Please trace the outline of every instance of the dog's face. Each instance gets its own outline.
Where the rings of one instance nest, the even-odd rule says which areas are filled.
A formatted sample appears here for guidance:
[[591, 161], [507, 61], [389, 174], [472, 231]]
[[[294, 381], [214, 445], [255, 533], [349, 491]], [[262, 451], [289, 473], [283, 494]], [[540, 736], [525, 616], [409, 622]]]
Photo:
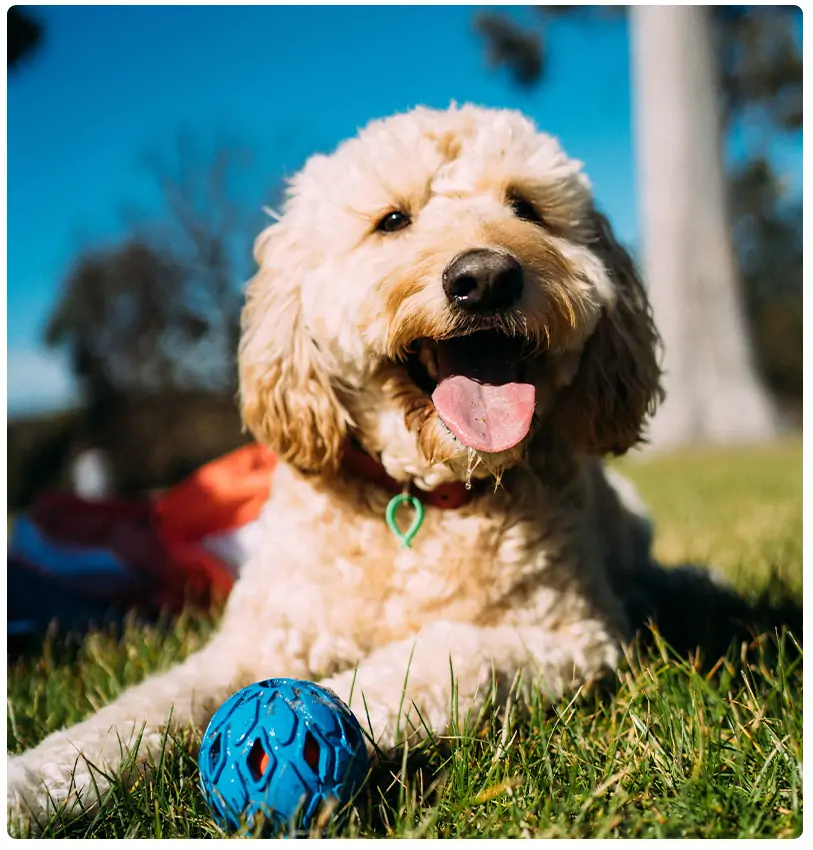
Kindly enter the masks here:
[[258, 438], [306, 473], [336, 472], [351, 433], [398, 479], [413, 478], [425, 487], [471, 475], [496, 475], [520, 461], [535, 433], [555, 431], [581, 453], [623, 452], [640, 439], [642, 424], [660, 394], [655, 334], [644, 292], [626, 253], [616, 243], [605, 220], [594, 211], [589, 186], [577, 163], [518, 113], [465, 107], [441, 112], [422, 109], [372, 124], [330, 157], [314, 156], [291, 184], [283, 218], [259, 236], [255, 252], [261, 268], [249, 286], [240, 353], [241, 400], [244, 419]]

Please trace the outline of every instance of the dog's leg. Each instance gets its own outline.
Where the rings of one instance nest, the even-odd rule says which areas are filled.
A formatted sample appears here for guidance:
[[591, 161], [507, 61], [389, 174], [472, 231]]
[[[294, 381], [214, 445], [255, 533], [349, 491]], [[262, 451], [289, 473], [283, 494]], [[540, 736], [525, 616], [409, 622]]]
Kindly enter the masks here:
[[[157, 761], [169, 719], [172, 731], [188, 727], [203, 728], [219, 705], [234, 691], [269, 672], [258, 668], [258, 647], [245, 647], [244, 630], [235, 632], [224, 619], [224, 626], [211, 643], [182, 663], [127, 690], [117, 699], [83, 722], [49, 736], [37, 746], [19, 755], [8, 757], [8, 807], [11, 825], [18, 830], [28, 824], [35, 835], [56, 812], [92, 811], [109, 784], [103, 773], [116, 774], [129, 754], [135, 757], [141, 770], [150, 756]], [[304, 675], [301, 664], [287, 657], [283, 649], [286, 636], [281, 633], [278, 642], [267, 632], [260, 642], [266, 650], [277, 645], [275, 669], [281, 675]]]
[[20, 826], [29, 820], [33, 832], [39, 831], [64, 804], [66, 811], [92, 811], [108, 783], [103, 773], [117, 773], [127, 755], [131, 754], [141, 761], [148, 756], [158, 757], [170, 714], [173, 728], [178, 729], [188, 724], [200, 727], [231, 692], [240, 673], [224, 649], [224, 642], [216, 640], [169, 671], [152, 677], [126, 691], [116, 700], [83, 722], [50, 735], [37, 746], [17, 756], [10, 756], [8, 766], [8, 799], [10, 822]]
[[384, 751], [395, 745], [400, 732], [420, 736], [424, 722], [433, 732], [441, 734], [450, 722], [452, 703], [452, 675], [457, 688], [457, 705], [460, 719], [481, 706], [494, 680], [504, 688], [509, 686], [519, 672], [526, 687], [533, 681], [552, 699], [601, 677], [616, 668], [621, 654], [619, 636], [602, 621], [584, 620], [570, 626], [554, 630], [533, 626], [504, 626], [483, 628], [463, 623], [439, 623], [424, 629], [415, 638], [394, 643], [375, 652], [351, 669], [325, 680], [323, 684], [331, 688], [352, 707], [364, 727], [369, 727], [379, 747]]

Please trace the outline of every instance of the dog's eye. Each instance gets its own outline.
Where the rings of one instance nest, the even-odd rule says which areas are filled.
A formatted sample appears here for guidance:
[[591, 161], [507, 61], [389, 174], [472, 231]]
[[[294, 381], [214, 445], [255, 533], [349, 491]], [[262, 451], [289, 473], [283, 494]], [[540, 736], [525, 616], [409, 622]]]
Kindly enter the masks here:
[[380, 219], [376, 225], [375, 230], [388, 233], [396, 232], [405, 228], [411, 224], [411, 219], [407, 214], [399, 210], [395, 210], [388, 213]]
[[511, 193], [507, 199], [509, 204], [518, 218], [537, 224], [541, 224], [542, 220], [536, 209], [527, 199], [516, 193]]

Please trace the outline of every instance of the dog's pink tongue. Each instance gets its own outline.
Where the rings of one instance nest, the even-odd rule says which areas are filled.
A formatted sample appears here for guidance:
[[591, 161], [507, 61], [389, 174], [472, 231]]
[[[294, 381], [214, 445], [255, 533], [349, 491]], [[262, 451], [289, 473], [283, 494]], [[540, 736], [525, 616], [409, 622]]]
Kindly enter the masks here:
[[438, 363], [441, 379], [433, 393], [432, 400], [440, 417], [454, 435], [467, 446], [483, 452], [495, 453], [509, 449], [517, 444], [527, 435], [531, 425], [535, 402], [535, 389], [532, 385], [517, 381], [517, 365], [509, 360], [510, 352], [497, 344], [487, 344], [483, 335], [479, 334], [438, 343]]

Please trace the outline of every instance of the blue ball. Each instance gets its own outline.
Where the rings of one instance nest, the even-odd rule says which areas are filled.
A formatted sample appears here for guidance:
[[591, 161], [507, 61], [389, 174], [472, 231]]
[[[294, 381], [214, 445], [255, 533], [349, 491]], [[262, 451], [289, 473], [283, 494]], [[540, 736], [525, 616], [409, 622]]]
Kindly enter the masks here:
[[366, 779], [369, 763], [364, 737], [358, 722], [350, 710], [332, 691], [311, 682], [286, 678], [277, 678], [255, 683], [233, 694], [215, 713], [204, 735], [199, 757], [201, 785], [216, 822], [223, 829], [237, 829], [243, 824], [253, 826], [262, 813], [270, 819], [266, 822], [276, 827], [296, 821], [306, 830], [322, 804], [333, 798], [340, 808], [351, 800]]

